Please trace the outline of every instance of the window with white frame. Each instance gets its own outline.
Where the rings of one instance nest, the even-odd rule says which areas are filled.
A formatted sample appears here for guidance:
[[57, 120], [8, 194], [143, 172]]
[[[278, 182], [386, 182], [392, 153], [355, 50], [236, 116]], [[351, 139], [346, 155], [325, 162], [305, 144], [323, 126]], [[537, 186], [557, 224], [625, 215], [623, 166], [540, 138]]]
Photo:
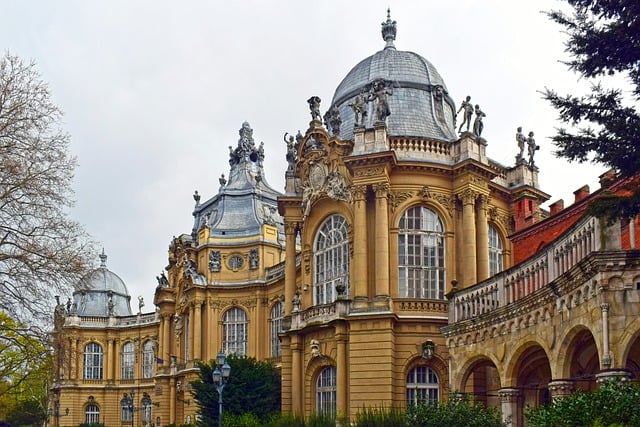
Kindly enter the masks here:
[[85, 411], [85, 423], [87, 424], [98, 423], [100, 422], [100, 410], [98, 406], [94, 404], [90, 404], [86, 406]]
[[135, 350], [133, 342], [127, 342], [122, 346], [121, 361], [121, 379], [126, 380], [130, 380], [134, 379]]
[[271, 310], [271, 357], [279, 357], [281, 354], [281, 344], [278, 335], [282, 330], [283, 306], [281, 302], [276, 302], [273, 306]]
[[148, 339], [143, 346], [143, 352], [142, 375], [145, 379], [154, 377], [154, 369], [156, 360], [154, 346], [154, 342]]
[[225, 312], [223, 318], [223, 350], [225, 354], [235, 354], [241, 356], [246, 356], [247, 352], [247, 319], [245, 311], [238, 307], [234, 307]]
[[503, 248], [501, 239], [499, 234], [496, 228], [489, 224], [488, 230], [489, 238], [489, 272], [491, 276], [495, 275], [503, 270]]
[[400, 220], [398, 239], [399, 297], [404, 298], [445, 299], [445, 253], [444, 232], [441, 219], [435, 211], [423, 206], [416, 206], [405, 211]]
[[151, 424], [153, 415], [152, 412], [152, 401], [150, 397], [147, 393], [144, 393], [144, 396], [141, 401], [141, 420], [144, 426], [148, 426]]
[[439, 384], [438, 377], [434, 370], [426, 366], [419, 366], [412, 369], [407, 376], [406, 387], [406, 396], [407, 404], [432, 403], [439, 401]]
[[336, 416], [336, 369], [334, 366], [330, 366], [323, 369], [319, 374], [316, 381], [316, 412], [320, 414]]
[[126, 422], [131, 422], [133, 417], [133, 403], [130, 404], [127, 399], [123, 399], [122, 401], [121, 399], [121, 421]]
[[326, 304], [334, 302], [337, 295], [336, 286], [344, 287], [344, 294], [347, 298], [349, 294], [349, 257], [348, 224], [344, 217], [338, 214], [329, 216], [323, 223], [316, 234], [314, 246], [314, 273], [313, 300], [314, 304]]
[[89, 380], [101, 380], [103, 377], [103, 352], [102, 348], [98, 343], [93, 342], [86, 345], [84, 351], [83, 378]]

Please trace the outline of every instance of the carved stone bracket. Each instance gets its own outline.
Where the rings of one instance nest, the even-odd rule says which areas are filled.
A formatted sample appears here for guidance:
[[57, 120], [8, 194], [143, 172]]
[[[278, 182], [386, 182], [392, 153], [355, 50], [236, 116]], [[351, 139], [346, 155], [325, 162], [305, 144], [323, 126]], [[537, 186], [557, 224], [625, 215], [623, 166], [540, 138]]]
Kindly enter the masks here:
[[389, 196], [389, 200], [390, 206], [392, 211], [395, 211], [400, 204], [408, 199], [412, 197], [413, 193], [406, 191], [390, 191]]

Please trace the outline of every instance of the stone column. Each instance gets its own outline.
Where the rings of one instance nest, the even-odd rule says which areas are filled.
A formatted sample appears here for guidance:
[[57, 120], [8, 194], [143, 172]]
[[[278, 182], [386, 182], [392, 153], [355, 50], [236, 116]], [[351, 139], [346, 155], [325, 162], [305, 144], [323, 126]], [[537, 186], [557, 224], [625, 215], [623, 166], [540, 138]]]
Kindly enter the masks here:
[[354, 256], [353, 275], [354, 287], [351, 291], [351, 295], [355, 300], [368, 298], [367, 279], [367, 256], [368, 252], [367, 243], [367, 227], [366, 204], [366, 185], [358, 185], [351, 188], [354, 199], [354, 244], [353, 248]]
[[572, 394], [575, 390], [575, 383], [570, 380], [564, 380], [560, 379], [558, 380], [553, 380], [549, 382], [548, 387], [551, 399], [554, 400], [561, 398], [566, 397]]
[[519, 390], [514, 388], [501, 388], [498, 393], [501, 401], [501, 404], [503, 421], [507, 422], [509, 427], [520, 427], [520, 410], [519, 406], [520, 394]]
[[84, 352], [85, 351], [79, 352], [78, 347], [78, 340], [74, 337], [70, 337], [71, 350], [70, 348], [71, 353], [69, 359], [68, 365], [69, 372], [68, 376], [65, 372], [65, 376], [66, 376], [75, 381], [83, 378], [82, 372], [78, 372], [79, 370], [78, 366], [83, 366]]
[[165, 319], [163, 333], [163, 341], [164, 341], [162, 357], [166, 364], [170, 364], [171, 346], [170, 332], [171, 330], [171, 319], [170, 314], [166, 313], [163, 317]]
[[336, 408], [338, 414], [348, 414], [349, 410], [347, 400], [348, 376], [349, 378], [347, 359], [347, 345], [348, 335], [346, 332], [344, 325], [337, 325], [336, 328], [335, 338], [337, 343], [336, 378], [337, 376], [336, 399]]
[[193, 354], [194, 352], [194, 336], [195, 332], [194, 327], [195, 321], [194, 323], [195, 313], [195, 305], [193, 301], [189, 307], [188, 324], [188, 351], [184, 352], [185, 364], [194, 358]]
[[602, 364], [603, 368], [607, 369], [611, 367], [610, 343], [609, 342], [609, 322], [608, 313], [610, 308], [610, 304], [606, 303], [602, 303], [600, 306], [602, 314], [603, 351], [602, 360]]
[[120, 350], [121, 346], [120, 340], [114, 340], [113, 355], [114, 369], [113, 374], [114, 372], [114, 378], [120, 378], [121, 376], [121, 354]]
[[376, 197], [375, 234], [375, 286], [375, 297], [387, 297], [390, 295], [389, 288], [389, 239], [388, 216], [388, 203], [389, 183], [379, 183], [374, 186]]
[[209, 299], [207, 305], [205, 306], [207, 311], [207, 326], [208, 330], [206, 340], [207, 345], [206, 348], [206, 356], [205, 360], [215, 359], [217, 352], [221, 346], [221, 343], [219, 343], [219, 331], [217, 327], [217, 318], [218, 312], [214, 305], [213, 299]]
[[462, 268], [463, 276], [463, 288], [467, 287], [477, 282], [476, 269], [477, 264], [476, 255], [476, 234], [474, 212], [475, 200], [477, 193], [469, 189], [467, 189], [458, 195], [463, 204], [462, 221], [462, 255], [461, 259], [463, 264]]
[[285, 244], [285, 306], [284, 315], [287, 316], [291, 314], [293, 306], [292, 303], [296, 290], [296, 243], [297, 223], [290, 221], [285, 221], [285, 235], [286, 239]]
[[478, 197], [478, 200], [476, 218], [476, 245], [477, 267], [477, 281], [481, 281], [487, 279], [489, 276], [489, 242], [488, 233], [487, 210], [487, 205], [489, 197], [483, 194]]
[[115, 357], [113, 345], [113, 340], [109, 338], [107, 340], [107, 346], [105, 355], [104, 360], [105, 358], [105, 380], [115, 380], [116, 377], [113, 372], [113, 357]]
[[291, 409], [293, 414], [303, 414], [303, 394], [302, 381], [302, 344], [299, 336], [291, 336], [292, 365], [291, 363], [292, 371], [292, 407]]
[[201, 333], [202, 329], [201, 314], [201, 307], [202, 301], [196, 300], [194, 303], [194, 335], [193, 340], [194, 344], [193, 351], [193, 359], [202, 360], [201, 345]]
[[170, 381], [169, 404], [169, 424], [175, 424], [176, 420], [176, 379], [172, 378]]

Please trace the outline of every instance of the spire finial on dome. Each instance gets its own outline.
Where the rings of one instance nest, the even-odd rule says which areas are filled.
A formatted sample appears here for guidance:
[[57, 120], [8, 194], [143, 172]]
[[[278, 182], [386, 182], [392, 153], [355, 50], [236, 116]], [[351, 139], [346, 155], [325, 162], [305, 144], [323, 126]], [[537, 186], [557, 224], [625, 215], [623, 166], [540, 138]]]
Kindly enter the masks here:
[[106, 256], [105, 252], [103, 247], [102, 252], [99, 256], [99, 257], [101, 261], [100, 267], [102, 268], [106, 268], [107, 254]]
[[397, 30], [396, 25], [396, 21], [391, 21], [390, 11], [390, 7], [387, 10], [387, 20], [381, 24], [382, 26], [382, 36], [386, 44], [385, 48], [391, 48], [395, 49], [394, 43], [393, 43], [396, 37]]

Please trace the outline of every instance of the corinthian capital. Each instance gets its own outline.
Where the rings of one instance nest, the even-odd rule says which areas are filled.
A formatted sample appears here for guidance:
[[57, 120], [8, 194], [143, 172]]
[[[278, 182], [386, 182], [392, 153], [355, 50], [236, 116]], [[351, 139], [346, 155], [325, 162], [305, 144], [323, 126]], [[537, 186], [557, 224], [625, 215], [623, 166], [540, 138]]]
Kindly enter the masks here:
[[384, 182], [382, 183], [377, 183], [372, 185], [372, 189], [373, 189], [376, 195], [376, 198], [384, 198], [388, 197], [390, 189], [390, 187], [389, 183]]
[[459, 200], [461, 200], [464, 205], [470, 204], [474, 204], [476, 199], [479, 195], [479, 193], [478, 192], [468, 188], [461, 191], [461, 192], [456, 195]]

